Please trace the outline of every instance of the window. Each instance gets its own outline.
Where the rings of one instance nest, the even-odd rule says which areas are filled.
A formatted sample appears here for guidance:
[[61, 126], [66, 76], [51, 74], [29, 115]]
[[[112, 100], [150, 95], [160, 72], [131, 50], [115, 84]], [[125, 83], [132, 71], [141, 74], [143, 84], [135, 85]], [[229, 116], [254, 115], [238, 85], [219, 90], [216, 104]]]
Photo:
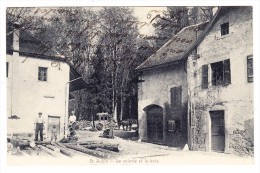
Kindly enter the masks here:
[[253, 56], [251, 55], [247, 57], [247, 78], [248, 82], [253, 82]]
[[43, 67], [39, 67], [38, 70], [38, 80], [41, 81], [47, 81], [47, 68]]
[[172, 87], [170, 91], [171, 99], [171, 106], [174, 108], [179, 108], [181, 107], [182, 99], [181, 100], [182, 88], [180, 87], [173, 87], [173, 89]]
[[208, 88], [208, 65], [203, 65], [202, 68], [202, 88], [204, 89]]
[[221, 36], [229, 34], [229, 23], [228, 22], [223, 24], [221, 26]]
[[214, 63], [211, 64], [212, 74], [212, 85], [215, 86], [223, 85], [227, 85], [231, 83], [230, 66], [230, 60], [228, 59], [223, 61]]
[[9, 67], [9, 62], [6, 62], [6, 77], [8, 77]]
[[168, 130], [169, 132], [173, 132], [180, 129], [180, 120], [168, 120]]

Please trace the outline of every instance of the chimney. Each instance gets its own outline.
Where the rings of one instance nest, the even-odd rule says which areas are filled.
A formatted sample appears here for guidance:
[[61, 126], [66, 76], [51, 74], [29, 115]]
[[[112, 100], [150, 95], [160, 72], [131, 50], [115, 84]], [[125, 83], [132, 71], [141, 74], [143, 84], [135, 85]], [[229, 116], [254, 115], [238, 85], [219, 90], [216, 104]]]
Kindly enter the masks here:
[[13, 31], [13, 52], [19, 52], [19, 44], [20, 30], [20, 24], [17, 22], [16, 21], [13, 25], [14, 30]]

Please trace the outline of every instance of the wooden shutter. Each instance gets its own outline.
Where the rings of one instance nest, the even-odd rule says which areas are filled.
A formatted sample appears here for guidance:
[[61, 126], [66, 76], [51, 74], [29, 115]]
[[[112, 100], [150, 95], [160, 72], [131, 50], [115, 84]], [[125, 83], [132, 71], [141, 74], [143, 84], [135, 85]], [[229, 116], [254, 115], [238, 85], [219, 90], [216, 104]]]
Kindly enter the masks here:
[[175, 88], [171, 88], [171, 104], [173, 108], [177, 108], [181, 107], [182, 103], [181, 105], [182, 101], [182, 87], [173, 87]]
[[6, 77], [8, 77], [9, 67], [9, 62], [6, 62]]
[[247, 59], [247, 78], [248, 82], [253, 82], [253, 56], [248, 56]]
[[208, 88], [208, 65], [203, 65], [202, 68], [202, 88], [204, 89]]
[[223, 61], [223, 65], [224, 69], [223, 67], [224, 79], [224, 84], [227, 85], [231, 83], [231, 79], [230, 64], [230, 60], [228, 59]]

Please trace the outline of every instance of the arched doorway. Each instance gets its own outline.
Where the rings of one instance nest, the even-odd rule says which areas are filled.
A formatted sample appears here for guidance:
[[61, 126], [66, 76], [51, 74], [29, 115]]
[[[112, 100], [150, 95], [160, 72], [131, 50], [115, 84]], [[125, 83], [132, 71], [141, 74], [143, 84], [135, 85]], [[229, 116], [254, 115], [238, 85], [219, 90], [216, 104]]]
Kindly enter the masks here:
[[146, 112], [147, 116], [147, 133], [148, 141], [154, 143], [162, 143], [163, 139], [163, 108], [157, 105], [149, 105], [143, 110]]

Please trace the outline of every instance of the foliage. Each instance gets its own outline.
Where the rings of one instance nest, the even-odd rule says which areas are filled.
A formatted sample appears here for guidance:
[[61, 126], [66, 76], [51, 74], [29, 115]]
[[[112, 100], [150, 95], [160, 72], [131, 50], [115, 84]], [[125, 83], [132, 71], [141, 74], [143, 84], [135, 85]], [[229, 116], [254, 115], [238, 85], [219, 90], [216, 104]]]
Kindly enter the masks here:
[[191, 25], [199, 23], [204, 22], [211, 19], [212, 17], [212, 8], [214, 7], [194, 7], [170, 6], [172, 7], [167, 7], [167, 11], [165, 12], [163, 16], [156, 16], [156, 19], [151, 19], [156, 21], [152, 24], [155, 28], [155, 35], [156, 33], [158, 39], [155, 40], [156, 48], [157, 49], [158, 49], [164, 45], [169, 39], [177, 33], [183, 28], [189, 25]]

